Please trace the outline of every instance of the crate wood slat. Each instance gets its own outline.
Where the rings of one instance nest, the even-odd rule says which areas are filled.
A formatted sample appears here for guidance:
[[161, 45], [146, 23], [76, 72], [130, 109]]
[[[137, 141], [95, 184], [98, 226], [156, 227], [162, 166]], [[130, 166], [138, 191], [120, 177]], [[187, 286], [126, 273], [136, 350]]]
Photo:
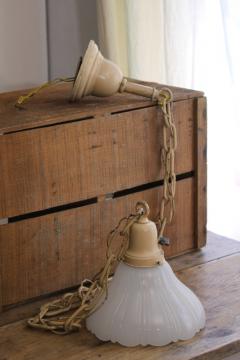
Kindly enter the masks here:
[[[162, 193], [161, 187], [110, 200], [100, 202], [96, 204], [34, 218], [0, 226], [0, 250], [2, 261], [2, 279], [3, 295], [2, 304], [5, 306], [48, 293], [78, 285], [83, 278], [93, 276], [102, 266], [105, 260], [106, 238], [109, 231], [114, 228], [120, 218], [134, 211], [134, 204], [139, 200], [144, 199], [150, 204], [152, 217], [156, 217]], [[185, 252], [193, 247], [194, 225], [193, 203], [194, 193], [194, 179], [190, 178], [179, 182], [176, 194], [176, 207], [177, 214], [172, 224], [168, 228], [165, 234], [171, 238], [171, 246], [166, 249], [166, 255], [171, 256]]]
[[[160, 161], [160, 151], [162, 140], [161, 132], [163, 119], [161, 110], [155, 106], [154, 107], [131, 111], [113, 115], [99, 116], [93, 119], [41, 128], [0, 136], [0, 173], [5, 175], [0, 177], [0, 218], [6, 218], [84, 200], [159, 180], [163, 177]], [[194, 170], [194, 135], [194, 99], [174, 103], [174, 115], [178, 130], [179, 144], [176, 155], [176, 172], [180, 174]]]
[[196, 202], [197, 206], [195, 207], [196, 215], [195, 240], [196, 242], [196, 247], [201, 248], [206, 244], [206, 230], [207, 214], [206, 210], [207, 192], [207, 185], [206, 181], [207, 175], [207, 105], [205, 97], [200, 97], [196, 99], [197, 104], [196, 108], [197, 116], [196, 114], [195, 133], [195, 145], [196, 177], [195, 176], [196, 184]]
[[[0, 94], [0, 134], [24, 129], [53, 124], [80, 119], [91, 116], [100, 115], [107, 113], [116, 112], [152, 106], [152, 101], [143, 97], [127, 94], [117, 94], [114, 96], [102, 98], [92, 97], [89, 96], [76, 103], [70, 103], [69, 101], [72, 85], [70, 84], [61, 84], [44, 90], [34, 97], [24, 106], [24, 110], [19, 110], [14, 107], [17, 98], [21, 95], [28, 93], [30, 90], [24, 90]], [[171, 87], [175, 101], [194, 98], [204, 95], [202, 92], [179, 88], [175, 87]], [[152, 84], [159, 89], [164, 85]], [[153, 83], [142, 82], [147, 85]]]
[[110, 360], [160, 360], [224, 360], [228, 356], [235, 355], [239, 360], [240, 346], [240, 326], [239, 307], [240, 289], [239, 285], [240, 277], [240, 253], [177, 272], [178, 277], [199, 296], [206, 310], [207, 320], [205, 329], [188, 341], [181, 341], [162, 347], [152, 347], [154, 346], [128, 348], [108, 342], [104, 343], [85, 330], [65, 336], [60, 336], [41, 331], [35, 331], [26, 327], [25, 320], [4, 326], [0, 330], [0, 343], [1, 355], [3, 359], [12, 359], [16, 360], [29, 359], [39, 360], [43, 358], [49, 360], [69, 359], [74, 360], [84, 359], [95, 360], [99, 359]]

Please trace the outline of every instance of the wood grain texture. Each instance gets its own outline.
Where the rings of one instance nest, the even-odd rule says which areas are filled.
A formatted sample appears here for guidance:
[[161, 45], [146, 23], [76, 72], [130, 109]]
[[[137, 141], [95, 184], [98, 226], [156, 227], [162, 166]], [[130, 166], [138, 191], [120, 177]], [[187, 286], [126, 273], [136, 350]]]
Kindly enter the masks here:
[[[102, 201], [96, 204], [25, 220], [0, 226], [0, 250], [2, 262], [1, 270], [2, 278], [2, 304], [5, 306], [48, 293], [78, 285], [83, 278], [93, 276], [102, 266], [105, 259], [106, 237], [110, 230], [116, 226], [120, 218], [134, 212], [135, 202], [144, 199], [150, 204], [152, 219], [156, 218], [162, 193], [162, 187], [110, 200]], [[166, 250], [166, 256], [171, 256], [188, 251], [193, 248], [194, 225], [193, 216], [194, 180], [190, 178], [179, 182], [176, 194], [176, 210], [177, 214], [172, 224], [167, 228], [166, 235], [170, 237], [172, 243]]]
[[[94, 119], [41, 128], [0, 136], [0, 173], [5, 175], [0, 177], [0, 218], [6, 218], [99, 196], [151, 182], [158, 180], [163, 177], [160, 161], [160, 150], [162, 143], [161, 131], [163, 118], [161, 110], [157, 106], [113, 115], [98, 116]], [[194, 167], [193, 145], [194, 111], [194, 100], [175, 102], [173, 110], [178, 131], [179, 145], [176, 154], [176, 173], [182, 173], [192, 171]]]
[[[32, 99], [25, 105], [23, 110], [16, 109], [14, 105], [19, 96], [28, 93], [30, 89], [0, 94], [0, 134], [18, 130], [59, 123], [83, 118], [87, 116], [92, 116], [101, 115], [108, 113], [140, 108], [153, 105], [152, 101], [140, 96], [125, 94], [117, 94], [110, 97], [100, 98], [87, 96], [79, 102], [73, 103], [69, 102], [71, 92], [72, 84], [60, 84], [44, 90]], [[170, 87], [173, 93], [175, 101], [193, 98], [198, 96], [202, 96], [203, 93], [196, 91], [174, 87]], [[165, 87], [164, 85], [152, 84], [158, 88]], [[141, 82], [145, 84], [151, 83]]]
[[206, 246], [201, 249], [195, 249], [191, 252], [189, 252], [181, 256], [169, 259], [169, 261], [174, 270], [177, 271], [189, 268], [206, 263], [211, 261], [220, 259], [220, 258], [234, 254], [240, 252], [240, 242], [221, 236], [211, 232], [207, 232], [207, 239]]
[[[226, 238], [227, 237], [220, 236], [210, 232], [208, 234], [207, 243], [206, 247], [200, 250], [196, 250], [196, 249], [189, 253], [179, 256], [168, 259], [168, 260], [174, 271], [184, 270], [190, 268], [231, 255], [238, 253], [240, 253], [240, 242]], [[66, 290], [61, 290], [58, 294], [42, 296], [38, 299], [20, 304], [17, 306], [9, 307], [2, 312], [0, 316], [0, 327], [2, 325], [33, 316], [37, 312], [41, 305], [48, 301], [53, 300], [60, 296]]]
[[200, 248], [206, 244], [206, 234], [207, 212], [207, 106], [205, 97], [201, 97], [196, 99], [195, 100], [197, 105], [196, 109], [197, 115], [196, 114], [195, 131], [195, 142], [194, 149], [195, 153], [196, 185], [196, 195], [195, 218], [196, 229], [195, 234], [196, 247]]
[[238, 354], [233, 355], [225, 357], [224, 360], [239, 360], [240, 356], [239, 352]]
[[237, 254], [178, 272], [177, 276], [199, 296], [205, 308], [207, 316], [206, 328], [190, 340], [174, 343], [164, 347], [143, 347], [125, 348], [117, 344], [101, 342], [83, 328], [80, 333], [75, 333], [64, 337], [30, 329], [26, 327], [25, 322], [19, 322], [4, 326], [0, 330], [0, 341], [1, 355], [3, 359], [14, 360], [30, 359], [39, 360], [43, 358], [47, 360], [58, 360], [59, 358], [93, 360], [101, 358], [105, 360], [140, 360], [144, 359], [153, 360], [188, 360], [192, 359], [203, 360], [221, 360], [240, 351], [240, 328], [239, 305], [240, 289], [239, 285], [240, 277], [240, 255]]

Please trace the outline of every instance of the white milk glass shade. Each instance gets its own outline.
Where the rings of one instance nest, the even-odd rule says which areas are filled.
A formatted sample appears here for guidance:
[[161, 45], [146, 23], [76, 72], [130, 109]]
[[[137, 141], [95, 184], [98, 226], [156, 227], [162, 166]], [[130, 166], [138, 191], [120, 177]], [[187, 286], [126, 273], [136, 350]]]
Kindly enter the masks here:
[[181, 282], [177, 278], [173, 272], [169, 264], [164, 260], [162, 265], [149, 268], [139, 267], [133, 267], [121, 262], [118, 266], [112, 281], [109, 285], [108, 296], [100, 307], [92, 314], [88, 318], [86, 324], [88, 329], [100, 339], [104, 341], [108, 341], [117, 342], [125, 346], [148, 345], [162, 346], [174, 341], [190, 339], [205, 325], [205, 313], [202, 305], [194, 293]]

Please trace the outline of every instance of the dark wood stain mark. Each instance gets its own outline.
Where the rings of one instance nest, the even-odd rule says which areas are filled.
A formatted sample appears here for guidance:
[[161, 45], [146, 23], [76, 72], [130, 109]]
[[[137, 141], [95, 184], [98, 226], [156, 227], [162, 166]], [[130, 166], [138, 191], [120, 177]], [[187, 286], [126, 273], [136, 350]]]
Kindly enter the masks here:
[[95, 149], [103, 147], [103, 145], [101, 144], [95, 144], [97, 145], [93, 145], [92, 144], [91, 149]]

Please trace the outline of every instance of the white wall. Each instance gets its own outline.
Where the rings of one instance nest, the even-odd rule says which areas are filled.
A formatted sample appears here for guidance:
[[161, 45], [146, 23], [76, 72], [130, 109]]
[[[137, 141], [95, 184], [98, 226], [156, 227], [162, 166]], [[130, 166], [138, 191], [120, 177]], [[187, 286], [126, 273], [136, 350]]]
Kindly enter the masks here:
[[46, 9], [45, 0], [0, 0], [0, 92], [16, 89], [31, 87], [48, 80], [47, 46], [46, 25]]

